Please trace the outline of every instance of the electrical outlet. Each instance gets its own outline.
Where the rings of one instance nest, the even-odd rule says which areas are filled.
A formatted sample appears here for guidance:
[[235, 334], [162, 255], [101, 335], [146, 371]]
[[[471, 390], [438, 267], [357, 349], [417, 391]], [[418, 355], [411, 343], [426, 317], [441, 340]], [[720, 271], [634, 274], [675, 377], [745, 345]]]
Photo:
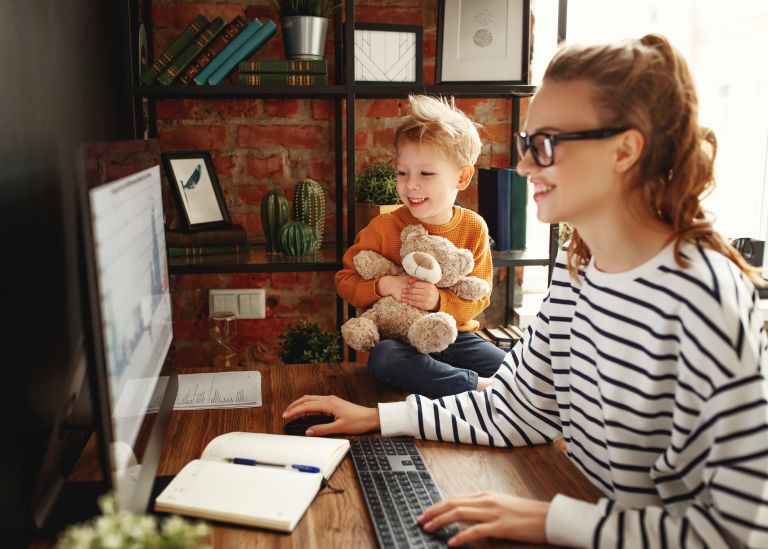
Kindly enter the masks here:
[[211, 289], [209, 292], [209, 314], [221, 311], [229, 311], [233, 312], [241, 319], [261, 319], [265, 318], [265, 289]]

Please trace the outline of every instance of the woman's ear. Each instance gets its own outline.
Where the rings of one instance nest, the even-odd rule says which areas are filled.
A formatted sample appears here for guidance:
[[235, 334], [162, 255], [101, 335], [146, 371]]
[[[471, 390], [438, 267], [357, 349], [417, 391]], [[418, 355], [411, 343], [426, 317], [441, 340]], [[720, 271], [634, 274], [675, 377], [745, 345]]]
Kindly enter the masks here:
[[630, 128], [620, 135], [618, 145], [615, 151], [614, 160], [615, 158], [615, 169], [620, 173], [625, 173], [634, 167], [641, 156], [644, 146], [644, 138], [642, 133], [638, 130], [634, 128]]
[[475, 170], [474, 166], [469, 165], [465, 165], [461, 167], [459, 176], [458, 189], [462, 190], [466, 189], [469, 185], [474, 174]]

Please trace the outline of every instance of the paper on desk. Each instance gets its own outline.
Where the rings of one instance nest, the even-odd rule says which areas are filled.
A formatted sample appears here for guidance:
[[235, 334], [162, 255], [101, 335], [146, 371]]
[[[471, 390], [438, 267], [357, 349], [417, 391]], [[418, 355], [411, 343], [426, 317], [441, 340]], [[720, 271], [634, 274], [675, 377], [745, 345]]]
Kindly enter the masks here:
[[[231, 371], [194, 374], [186, 374], [178, 375], [178, 390], [173, 410], [257, 407], [262, 405], [261, 392], [261, 377], [259, 371]], [[125, 384], [118, 400], [114, 415], [120, 417], [135, 415], [143, 411], [142, 403], [146, 401], [149, 391], [153, 390], [148, 405], [148, 412], [158, 412], [168, 381], [167, 375], [158, 379], [155, 388], [150, 387], [155, 378], [145, 378], [130, 380]]]

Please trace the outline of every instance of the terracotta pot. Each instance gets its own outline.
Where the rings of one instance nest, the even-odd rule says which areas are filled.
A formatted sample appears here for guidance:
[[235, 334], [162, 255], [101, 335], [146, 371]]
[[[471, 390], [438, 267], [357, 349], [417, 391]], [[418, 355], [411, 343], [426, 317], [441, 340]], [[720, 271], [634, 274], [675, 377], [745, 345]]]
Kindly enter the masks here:
[[366, 226], [374, 218], [383, 213], [388, 213], [394, 211], [403, 206], [403, 204], [383, 205], [372, 205], [360, 203], [356, 203], [355, 208], [355, 225], [356, 233]]

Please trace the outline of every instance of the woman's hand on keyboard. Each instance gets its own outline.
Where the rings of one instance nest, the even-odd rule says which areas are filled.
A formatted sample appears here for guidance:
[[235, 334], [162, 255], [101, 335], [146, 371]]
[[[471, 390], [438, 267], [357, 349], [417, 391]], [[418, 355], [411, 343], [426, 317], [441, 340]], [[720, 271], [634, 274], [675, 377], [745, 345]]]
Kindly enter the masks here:
[[360, 406], [344, 400], [336, 396], [305, 395], [291, 403], [282, 414], [283, 419], [287, 420], [301, 415], [322, 413], [334, 416], [335, 420], [331, 423], [315, 425], [305, 433], [309, 436], [322, 436], [334, 434], [360, 434], [380, 430], [379, 409]]
[[426, 531], [433, 531], [443, 526], [459, 521], [476, 523], [453, 536], [448, 542], [450, 546], [458, 546], [485, 538], [507, 539], [525, 542], [546, 543], [546, 518], [550, 503], [518, 497], [513, 495], [490, 492], [483, 492], [470, 495], [449, 498], [438, 503], [429, 508], [417, 519], [417, 523], [423, 526]]

